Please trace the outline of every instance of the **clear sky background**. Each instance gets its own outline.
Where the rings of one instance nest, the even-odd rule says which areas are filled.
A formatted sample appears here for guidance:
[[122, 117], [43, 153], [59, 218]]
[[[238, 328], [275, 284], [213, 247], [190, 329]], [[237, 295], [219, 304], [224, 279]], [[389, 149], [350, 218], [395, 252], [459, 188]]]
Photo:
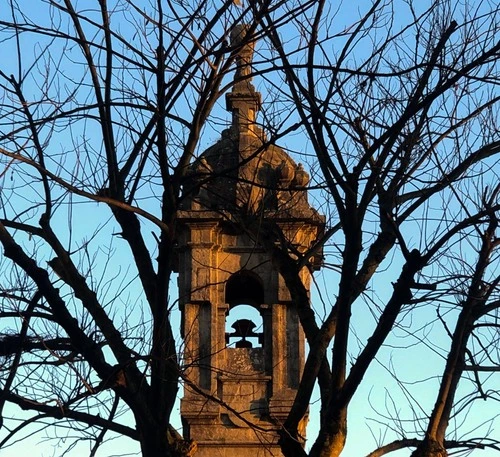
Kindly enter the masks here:
[[[435, 307], [430, 306], [414, 310], [401, 319], [369, 370], [349, 409], [349, 433], [343, 457], [362, 457], [380, 445], [399, 438], [397, 427], [408, 429], [409, 424], [414, 424], [415, 430], [414, 436], [421, 435], [420, 426], [425, 424], [414, 420], [430, 412], [434, 403], [445, 355], [450, 343], [446, 331], [438, 320]], [[120, 285], [121, 293], [118, 298], [124, 305], [123, 317], [131, 325], [141, 320], [141, 295], [134, 280], [133, 269], [127, 269], [129, 254], [124, 242], [113, 235], [114, 226], [104, 224], [109, 216], [108, 210], [94, 203], [80, 203], [72, 209], [60, 208], [59, 215], [62, 224], [66, 224], [69, 219], [92, 222], [88, 224], [75, 225], [71, 237], [76, 240], [90, 237], [98, 225], [103, 225], [91, 245], [96, 246], [103, 240], [107, 247], [95, 254], [96, 278], [100, 268], [110, 281], [103, 283], [102, 288], [110, 299], [116, 295], [115, 288]], [[353, 337], [350, 342], [352, 358], [357, 355], [371, 333], [376, 322], [370, 308], [375, 303], [384, 303], [392, 291], [395, 271], [399, 271], [402, 260], [396, 257], [389, 259], [371, 284], [366, 300], [360, 300], [353, 309]], [[69, 448], [68, 457], [88, 456], [89, 442], [80, 442], [72, 449], [72, 444], [75, 433], [71, 428], [66, 429], [67, 437], [53, 441], [53, 431], [42, 426], [32, 426], [19, 435], [20, 442], [13, 440], [10, 447], [0, 450], [0, 457], [18, 457], [25, 454], [34, 457], [48, 457], [59, 456]], [[492, 436], [500, 438], [500, 422], [498, 418], [498, 404], [471, 403], [466, 426], [460, 429], [462, 414], [449, 429], [470, 430], [473, 436], [481, 436], [489, 430]], [[312, 294], [312, 300], [319, 310], [331, 306], [339, 279], [332, 270], [324, 269], [316, 275], [316, 284]], [[281, 145], [295, 152], [294, 160], [304, 163], [314, 177], [316, 164], [308, 155], [312, 151], [303, 136], [296, 134], [281, 139]], [[214, 112], [212, 124], [206, 126], [200, 150], [209, 146], [217, 140], [221, 129], [230, 124], [230, 115], [225, 110], [222, 98]], [[139, 446], [127, 438], [115, 437], [98, 450], [97, 456], [134, 455], [139, 452]], [[368, 2], [357, 0], [342, 5], [335, 26], [337, 30], [350, 27], [357, 19]], [[16, 62], [14, 41], [0, 43], [2, 59], [0, 70], [16, 72]], [[27, 13], [41, 24], [48, 22], [45, 2], [30, 0]], [[317, 431], [319, 402], [315, 394], [316, 401], [311, 404], [308, 437], [313, 440]], [[50, 142], [64, 150], [78, 131], [69, 130], [57, 133], [57, 141]], [[31, 50], [26, 59], [35, 59], [38, 45], [29, 34], [20, 37], [22, 46]], [[274, 95], [263, 78], [256, 78], [254, 83], [263, 94], [265, 105]], [[90, 143], [101, 137], [97, 126], [88, 123], [86, 134]], [[125, 35], [133, 35], [132, 23], [120, 19], [117, 25]], [[69, 81], [79, 70], [66, 61], [62, 69]], [[409, 19], [408, 10], [401, 8], [394, 20], [403, 24]], [[178, 330], [180, 326], [179, 312], [173, 306], [174, 329]], [[181, 429], [178, 404], [173, 414], [175, 426]], [[53, 45], [54, 66], [61, 48], [55, 41]], [[408, 457], [412, 452], [405, 450], [390, 454], [395, 457]], [[317, 192], [312, 200], [324, 206], [324, 196]], [[5, 15], [7, 0], [0, 0], [0, 17]], [[111, 266], [105, 262], [107, 249], [114, 253]], [[464, 379], [461, 389], [464, 393], [470, 390], [470, 383]], [[24, 413], [12, 407], [11, 412], [21, 420]], [[78, 54], [78, 48], [64, 50], [67, 55]], [[175, 304], [175, 277], [170, 303]], [[445, 318], [451, 322], [455, 316], [450, 310]], [[28, 195], [19, 195], [19, 204], [23, 204]], [[416, 246], [421, 234], [415, 231], [414, 237]], [[361, 48], [353, 59], [363, 57]], [[399, 382], [393, 377], [396, 370], [400, 374]], [[327, 246], [325, 252], [333, 250], [335, 246]], [[12, 179], [7, 173], [2, 180]], [[6, 433], [0, 430], [0, 440]], [[130, 422], [125, 414], [122, 421]], [[289, 36], [291, 42], [299, 37]], [[33, 84], [33, 93], [39, 91]]]

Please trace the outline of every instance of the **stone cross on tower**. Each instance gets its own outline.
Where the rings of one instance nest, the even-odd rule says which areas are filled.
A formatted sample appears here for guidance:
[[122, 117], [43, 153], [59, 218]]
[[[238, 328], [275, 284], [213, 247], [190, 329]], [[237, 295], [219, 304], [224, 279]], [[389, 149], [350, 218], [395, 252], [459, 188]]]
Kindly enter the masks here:
[[[283, 279], [272, 262], [269, 254], [259, 243], [259, 233], [250, 235], [240, 220], [270, 221], [277, 226], [285, 239], [299, 251], [305, 251], [323, 230], [324, 220], [308, 203], [306, 188], [309, 178], [304, 169], [279, 147], [268, 143], [261, 129], [256, 125], [256, 115], [261, 105], [261, 99], [251, 83], [250, 73], [253, 45], [247, 26], [237, 26], [231, 35], [233, 47], [240, 46], [233, 89], [227, 96], [227, 108], [232, 114], [231, 127], [223, 131], [220, 140], [204, 152], [190, 167], [190, 177], [184, 188], [184, 207], [179, 213], [177, 264], [186, 374], [189, 381], [184, 387], [181, 409], [185, 437], [197, 441], [199, 457], [250, 457], [281, 456], [277, 431], [289, 412], [299, 384], [304, 362], [304, 338], [297, 313]], [[309, 269], [304, 269], [301, 276], [305, 286], [309, 288], [311, 276]]]

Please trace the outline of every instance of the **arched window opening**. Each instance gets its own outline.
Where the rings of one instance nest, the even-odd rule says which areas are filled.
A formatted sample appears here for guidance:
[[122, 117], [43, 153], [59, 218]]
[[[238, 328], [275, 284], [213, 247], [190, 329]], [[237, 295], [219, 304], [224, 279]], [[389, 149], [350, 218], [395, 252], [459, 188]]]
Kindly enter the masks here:
[[231, 307], [239, 304], [248, 304], [257, 307], [264, 302], [264, 289], [261, 281], [258, 275], [250, 271], [242, 270], [232, 275], [228, 280], [226, 284], [226, 290], [225, 295], [226, 301]]
[[252, 306], [245, 304], [241, 304], [232, 306], [226, 319], [226, 343], [228, 347], [239, 348], [251, 348], [262, 347], [263, 333], [263, 320], [259, 311]]
[[260, 311], [260, 305], [264, 303], [264, 290], [262, 282], [259, 276], [252, 271], [242, 270], [230, 276], [226, 284], [225, 298], [230, 308], [229, 314], [226, 318], [226, 344], [231, 347], [242, 348], [253, 348], [262, 346], [263, 334], [263, 321]]

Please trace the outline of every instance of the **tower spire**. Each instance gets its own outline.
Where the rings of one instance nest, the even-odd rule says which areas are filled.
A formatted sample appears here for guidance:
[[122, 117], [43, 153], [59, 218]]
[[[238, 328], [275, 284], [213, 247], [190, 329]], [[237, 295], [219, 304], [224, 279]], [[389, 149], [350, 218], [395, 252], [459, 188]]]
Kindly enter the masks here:
[[226, 95], [226, 100], [227, 110], [232, 113], [232, 127], [239, 134], [256, 136], [258, 130], [255, 125], [256, 113], [261, 108], [261, 94], [256, 91], [252, 83], [252, 62], [254, 51], [255, 42], [254, 38], [249, 36], [250, 25], [246, 24], [239, 24], [234, 27], [230, 34], [231, 46], [239, 49], [236, 59], [236, 69], [232, 91]]

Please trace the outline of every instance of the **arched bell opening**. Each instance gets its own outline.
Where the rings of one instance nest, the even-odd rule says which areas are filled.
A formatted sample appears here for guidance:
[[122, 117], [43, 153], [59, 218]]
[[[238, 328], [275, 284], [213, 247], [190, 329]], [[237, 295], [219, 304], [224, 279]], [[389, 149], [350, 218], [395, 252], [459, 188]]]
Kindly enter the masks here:
[[259, 311], [252, 306], [244, 304], [240, 304], [230, 308], [228, 315], [226, 317], [226, 344], [228, 347], [241, 348], [253, 348], [262, 347], [263, 337], [263, 320]]
[[236, 273], [235, 273], [227, 280], [225, 294], [225, 302], [229, 304], [231, 307], [240, 304], [248, 304], [257, 308], [264, 302], [264, 289], [262, 281], [256, 273], [248, 270], [242, 270]]
[[232, 275], [228, 280], [226, 284], [225, 299], [229, 306], [229, 311], [226, 317], [226, 345], [230, 347], [241, 348], [251, 348], [262, 347], [264, 330], [263, 327], [263, 318], [260, 310], [264, 300], [264, 290], [261, 279], [254, 272], [243, 270]]

